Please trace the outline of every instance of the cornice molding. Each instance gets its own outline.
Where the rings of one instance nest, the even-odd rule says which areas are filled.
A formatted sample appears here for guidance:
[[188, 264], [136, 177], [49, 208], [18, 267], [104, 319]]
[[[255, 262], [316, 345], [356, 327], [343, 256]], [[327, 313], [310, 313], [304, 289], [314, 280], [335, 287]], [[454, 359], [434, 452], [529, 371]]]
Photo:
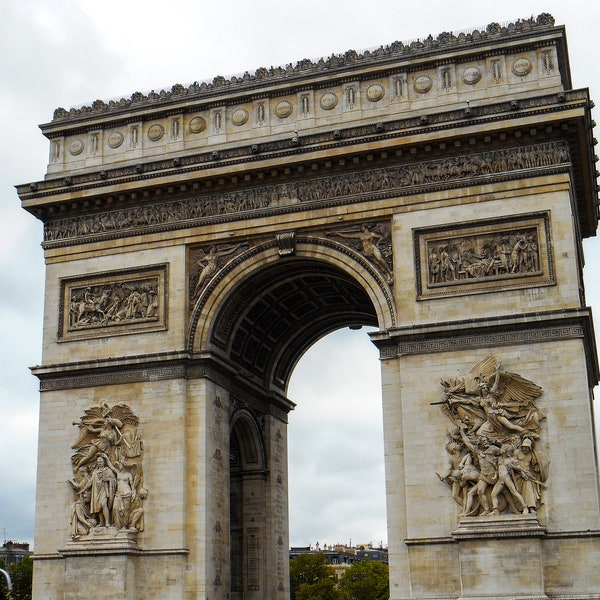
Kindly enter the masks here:
[[586, 307], [575, 309], [537, 313], [521, 313], [514, 315], [402, 327], [381, 332], [370, 333], [371, 340], [379, 348], [381, 360], [394, 360], [406, 355], [415, 355], [468, 350], [525, 344], [559, 342], [565, 340], [582, 339], [586, 347], [586, 358], [589, 382], [592, 387], [600, 380], [600, 373], [597, 360], [591, 310]]
[[247, 72], [240, 76], [225, 77], [216, 75], [211, 82], [195, 82], [188, 86], [176, 84], [169, 90], [153, 91], [146, 94], [135, 92], [128, 98], [108, 101], [96, 100], [88, 106], [66, 110], [62, 107], [55, 109], [52, 122], [41, 127], [47, 130], [64, 123], [77, 122], [125, 112], [152, 110], [153, 114], [160, 110], [167, 114], [183, 102], [197, 101], [209, 103], [216, 100], [215, 96], [231, 93], [260, 93], [261, 88], [283, 84], [288, 90], [291, 84], [301, 85], [303, 79], [325, 77], [330, 78], [341, 72], [355, 71], [359, 72], [369, 68], [385, 67], [394, 62], [405, 60], [413, 62], [419, 59], [427, 59], [444, 52], [474, 51], [493, 44], [526, 41], [529, 45], [536, 44], [533, 36], [551, 33], [564, 36], [563, 27], [554, 27], [555, 20], [549, 13], [542, 13], [536, 18], [521, 19], [503, 26], [497, 23], [491, 23], [482, 30], [476, 29], [469, 33], [444, 32], [434, 38], [431, 34], [422, 40], [415, 40], [405, 43], [398, 41], [376, 49], [359, 52], [352, 50], [322, 58], [316, 62], [309, 59], [303, 59], [283, 67], [259, 68], [252, 74]]
[[408, 136], [433, 134], [452, 129], [460, 130], [497, 122], [570, 111], [577, 108], [585, 110], [590, 105], [589, 90], [583, 89], [558, 94], [554, 93], [519, 100], [518, 105], [507, 101], [429, 114], [424, 118], [417, 114], [380, 123], [372, 123], [301, 136], [295, 145], [288, 136], [282, 139], [268, 141], [257, 145], [253, 143], [220, 149], [217, 157], [213, 150], [191, 155], [152, 161], [145, 160], [139, 164], [113, 168], [105, 168], [99, 171], [51, 178], [17, 186], [19, 196], [25, 203], [68, 192], [72, 194], [138, 182], [150, 183], [166, 176], [188, 175], [218, 168], [246, 165], [256, 168], [267, 159], [299, 159], [303, 156], [326, 150], [357, 147], [366, 143], [393, 141]]

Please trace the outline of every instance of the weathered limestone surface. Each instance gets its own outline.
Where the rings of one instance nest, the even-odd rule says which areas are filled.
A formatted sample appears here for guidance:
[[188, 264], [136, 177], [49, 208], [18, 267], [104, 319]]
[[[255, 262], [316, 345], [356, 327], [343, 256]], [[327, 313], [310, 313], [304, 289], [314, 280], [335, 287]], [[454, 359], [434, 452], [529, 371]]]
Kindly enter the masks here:
[[[46, 178], [18, 187], [23, 207], [43, 221], [46, 270], [43, 364], [33, 369], [41, 385], [34, 598], [285, 600], [289, 597], [287, 487], [287, 384], [298, 358], [320, 337], [340, 327], [378, 326], [371, 336], [381, 355], [390, 565], [391, 598], [598, 598], [600, 547], [599, 491], [590, 393], [599, 377], [590, 310], [584, 305], [582, 238], [596, 234], [598, 211], [591, 106], [587, 90], [572, 90], [564, 32], [548, 14], [504, 27], [495, 24], [471, 34], [445, 34], [408, 45], [397, 43], [360, 55], [353, 53], [187, 86], [57, 112], [41, 129], [51, 142]], [[111, 458], [99, 494], [128, 506], [128, 487], [142, 490], [126, 473], [143, 474], [143, 497], [129, 498], [143, 508], [143, 520], [123, 529], [98, 521], [86, 482], [101, 473], [92, 460]], [[134, 426], [115, 416], [122, 404], [139, 420]], [[531, 451], [548, 459], [528, 472]], [[503, 464], [505, 491], [493, 497]], [[506, 397], [510, 380], [526, 395]], [[492, 371], [470, 373], [492, 356]], [[79, 529], [68, 521], [79, 510]], [[490, 481], [482, 483], [487, 459]]]

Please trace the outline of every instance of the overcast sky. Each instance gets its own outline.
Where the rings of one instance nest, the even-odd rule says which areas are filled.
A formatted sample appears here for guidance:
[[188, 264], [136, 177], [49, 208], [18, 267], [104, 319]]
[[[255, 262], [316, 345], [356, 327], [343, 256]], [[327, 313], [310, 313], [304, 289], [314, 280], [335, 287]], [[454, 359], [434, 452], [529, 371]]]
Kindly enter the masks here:
[[[175, 83], [188, 83], [336, 53], [374, 47], [397, 40], [406, 41], [445, 31], [473, 30], [494, 22], [508, 22], [549, 11], [567, 30], [574, 88], [589, 87], [593, 98], [600, 102], [600, 71], [596, 47], [600, 17], [598, 0], [473, 2], [467, 1], [302, 0], [286, 2], [266, 0], [102, 0], [3, 0], [0, 24], [0, 109], [5, 140], [0, 146], [0, 373], [0, 534], [8, 539], [33, 542], [38, 397], [37, 382], [27, 368], [40, 362], [43, 301], [43, 260], [40, 223], [21, 209], [13, 185], [44, 178], [49, 145], [36, 126], [51, 120], [54, 108], [89, 104], [96, 98], [130, 97], [131, 92], [168, 89]], [[292, 545], [345, 542], [387, 542], [378, 356], [365, 331], [345, 331], [322, 340], [299, 362], [289, 393], [298, 406], [290, 417], [290, 541]], [[586, 241], [588, 305], [600, 307], [600, 242]]]

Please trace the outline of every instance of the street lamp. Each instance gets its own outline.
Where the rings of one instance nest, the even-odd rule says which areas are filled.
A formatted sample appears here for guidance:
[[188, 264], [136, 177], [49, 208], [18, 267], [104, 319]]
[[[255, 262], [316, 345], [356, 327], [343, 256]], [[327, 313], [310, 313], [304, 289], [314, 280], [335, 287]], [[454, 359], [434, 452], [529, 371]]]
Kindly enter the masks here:
[[11, 592], [12, 590], [12, 584], [10, 576], [8, 572], [2, 569], [0, 569], [0, 573], [4, 576], [7, 582], [8, 591]]

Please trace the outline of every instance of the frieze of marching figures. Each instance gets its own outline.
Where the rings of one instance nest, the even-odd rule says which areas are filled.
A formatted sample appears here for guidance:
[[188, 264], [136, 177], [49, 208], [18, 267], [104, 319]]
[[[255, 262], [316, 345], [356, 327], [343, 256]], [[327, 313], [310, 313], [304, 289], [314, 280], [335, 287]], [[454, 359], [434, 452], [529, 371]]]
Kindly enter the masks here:
[[142, 463], [144, 447], [139, 431], [139, 419], [127, 404], [118, 404], [111, 406], [104, 404], [86, 409], [80, 419], [72, 424], [79, 428], [79, 435], [72, 447], [74, 451], [71, 458], [73, 476], [67, 481], [73, 495], [70, 519], [70, 534], [73, 541], [92, 539], [102, 535], [116, 535], [120, 530], [135, 534], [144, 530], [144, 502], [148, 496], [148, 491], [144, 486], [144, 477]]
[[545, 417], [535, 402], [544, 393], [541, 387], [517, 374], [504, 371], [495, 356], [490, 355], [470, 369], [466, 377], [442, 379], [444, 399], [431, 405], [438, 405], [451, 424], [446, 445], [448, 468], [444, 474], [437, 474], [439, 479], [450, 488], [451, 496], [458, 506], [460, 517], [480, 517], [503, 514], [536, 514], [542, 502], [550, 465], [542, 449], [542, 422]]
[[555, 141], [536, 145], [499, 149], [465, 155], [465, 154], [427, 161], [401, 164], [388, 167], [309, 179], [305, 177], [282, 184], [250, 187], [238, 191], [203, 194], [195, 197], [85, 215], [59, 218], [47, 221], [44, 230], [44, 243], [142, 229], [178, 223], [188, 228], [191, 221], [213, 219], [235, 214], [252, 216], [255, 211], [279, 209], [310, 202], [343, 201], [348, 198], [369, 198], [373, 195], [398, 190], [407, 193], [425, 186], [443, 186], [466, 180], [486, 179], [503, 173], [568, 164], [569, 158], [568, 148], [564, 142]]

